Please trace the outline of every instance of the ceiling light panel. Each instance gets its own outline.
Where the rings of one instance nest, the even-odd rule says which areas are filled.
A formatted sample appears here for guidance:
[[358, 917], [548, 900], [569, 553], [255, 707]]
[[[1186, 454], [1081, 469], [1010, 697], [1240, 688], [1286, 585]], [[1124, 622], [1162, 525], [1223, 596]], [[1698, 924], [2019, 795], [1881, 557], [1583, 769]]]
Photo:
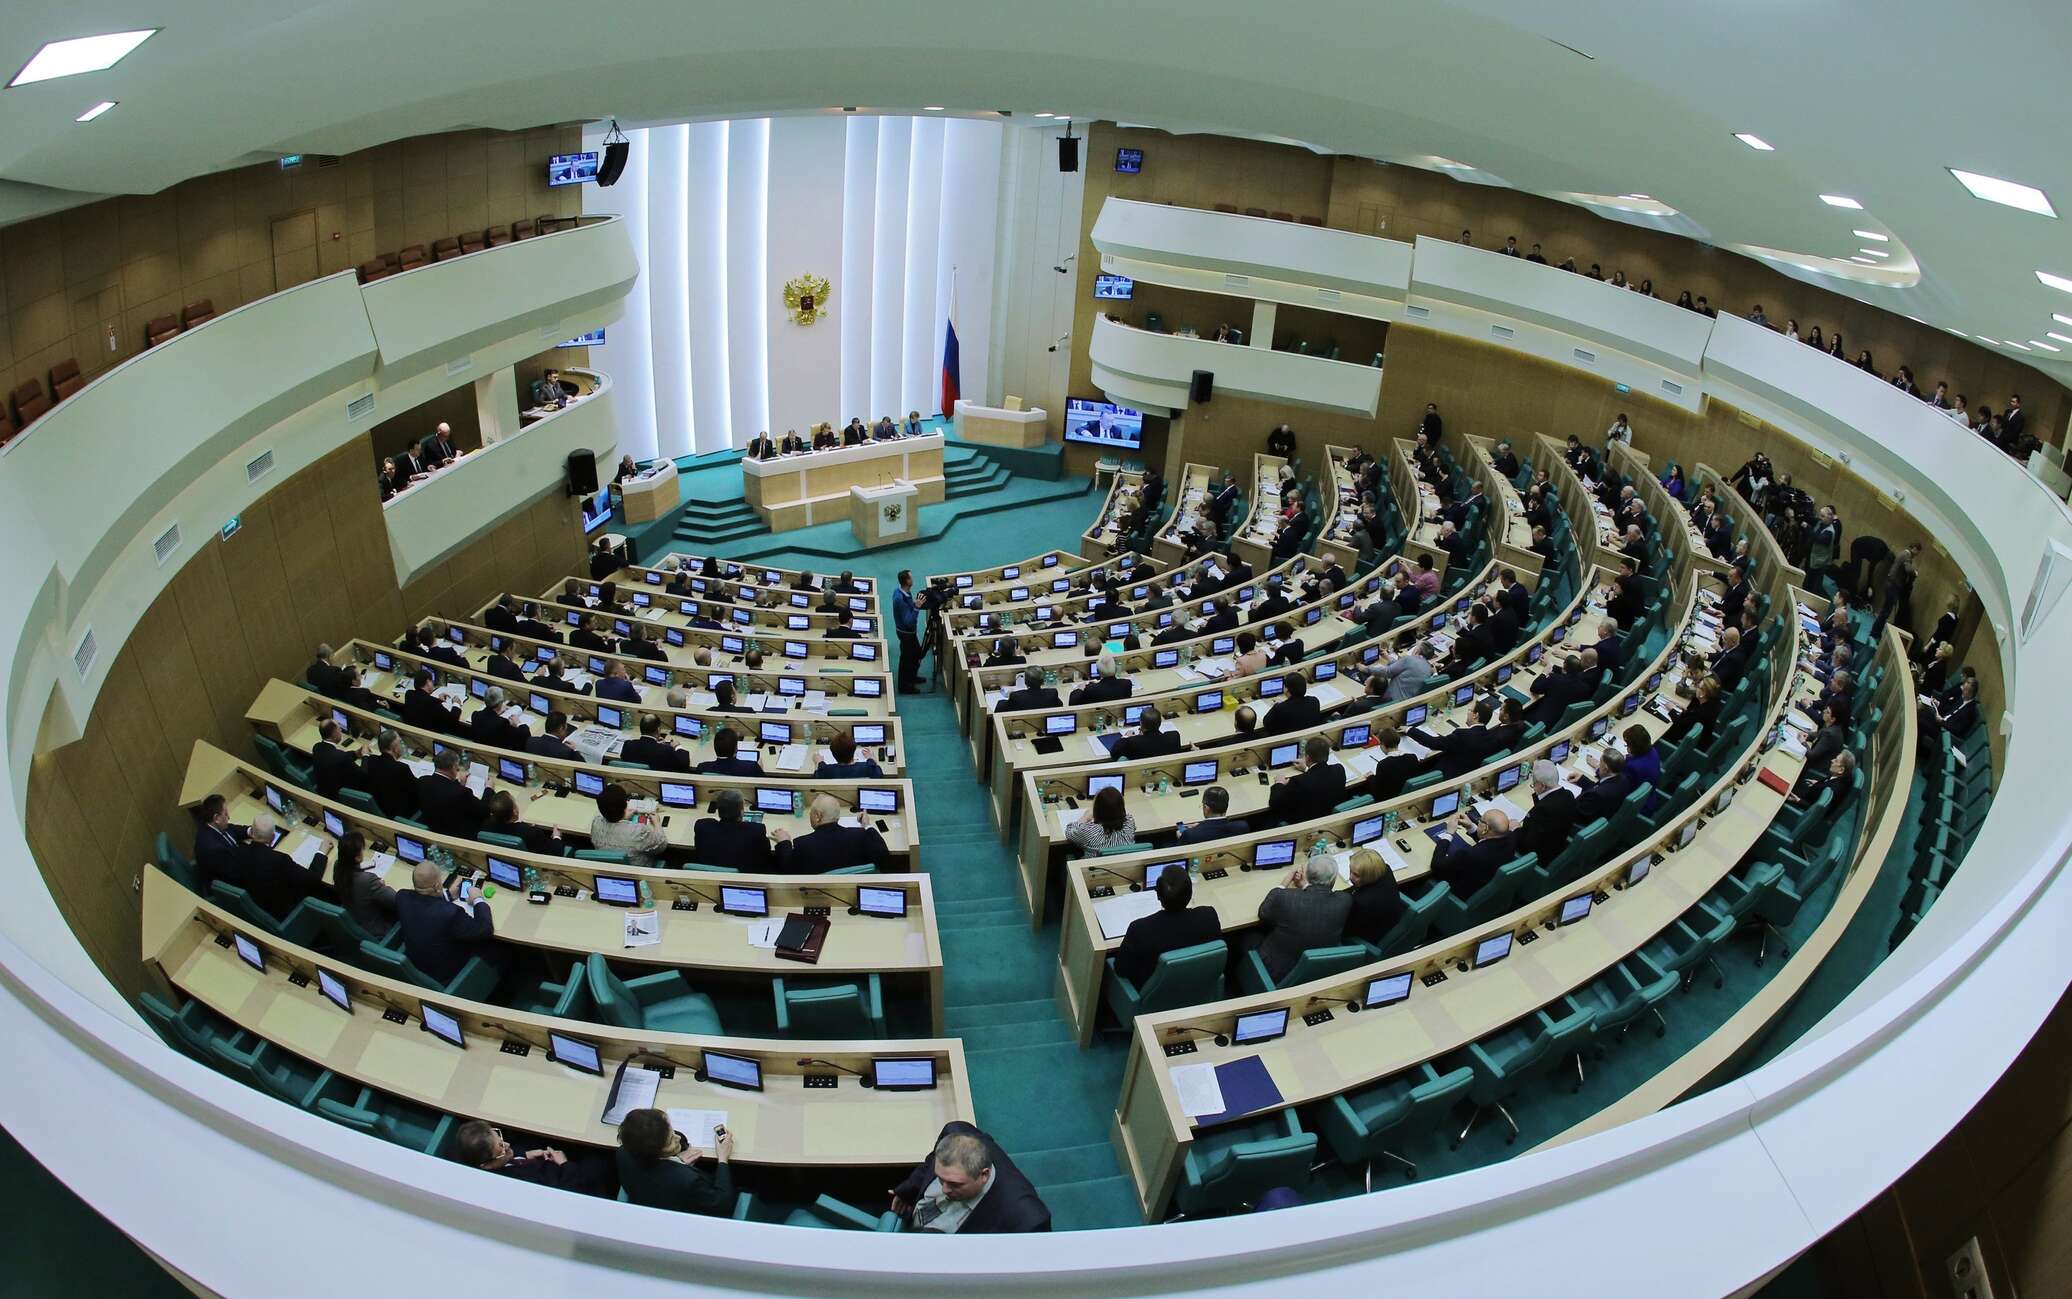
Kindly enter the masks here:
[[1889, 236], [1868, 230], [1858, 229], [1851, 231], [1855, 236], [1869, 241], [1882, 243], [1889, 241]]
[[1774, 146], [1752, 133], [1737, 132], [1734, 137], [1749, 147], [1758, 151], [1774, 151]]
[[2035, 273], [2040, 282], [2047, 286], [2068, 293], [2072, 293], [2072, 279], [2039, 270]]
[[50, 42], [40, 49], [7, 85], [14, 87], [102, 70], [113, 66], [160, 29], [143, 29]]
[[1852, 210], [1862, 210], [1862, 203], [1850, 197], [1828, 194], [1823, 194], [1819, 196], [1823, 202], [1831, 206]]
[[2040, 215], [2055, 218], [2057, 214], [2047, 195], [2036, 187], [1954, 168], [1948, 168], [1951, 174], [1977, 198]]
[[75, 118], [76, 122], [83, 123], [92, 122], [117, 106], [118, 101], [109, 100], [100, 102]]

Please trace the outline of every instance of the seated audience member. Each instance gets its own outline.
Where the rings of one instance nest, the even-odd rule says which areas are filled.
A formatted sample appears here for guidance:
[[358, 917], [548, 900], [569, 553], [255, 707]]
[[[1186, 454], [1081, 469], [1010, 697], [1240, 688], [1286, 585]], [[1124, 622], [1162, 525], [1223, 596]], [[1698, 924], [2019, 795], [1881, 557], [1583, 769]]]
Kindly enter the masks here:
[[1344, 790], [1340, 801], [1362, 795], [1371, 795], [1378, 803], [1399, 796], [1408, 781], [1422, 770], [1425, 761], [1420, 754], [1407, 746], [1402, 732], [1393, 720], [1376, 723], [1374, 730], [1377, 758], [1374, 771], [1359, 783]]
[[531, 393], [534, 406], [558, 408], [565, 404], [569, 394], [561, 384], [558, 370], [549, 368], [543, 371], [542, 377], [533, 384]]
[[455, 1131], [455, 1158], [469, 1166], [538, 1185], [603, 1197], [615, 1196], [617, 1189], [615, 1173], [601, 1152], [585, 1152], [573, 1157], [552, 1146], [530, 1144], [522, 1155], [498, 1129], [482, 1119], [462, 1123]]
[[1097, 676], [1072, 694], [1070, 701], [1072, 705], [1105, 703], [1128, 699], [1133, 694], [1133, 681], [1121, 674], [1117, 661], [1112, 653], [1103, 650], [1095, 664]]
[[247, 828], [230, 823], [227, 801], [221, 794], [210, 794], [195, 812], [198, 824], [193, 853], [203, 892], [207, 893], [210, 884], [217, 879], [241, 887], [243, 878], [242, 847], [248, 836]]
[[1527, 816], [1518, 828], [1519, 852], [1537, 852], [1542, 863], [1549, 862], [1566, 846], [1575, 826], [1577, 795], [1562, 784], [1558, 767], [1551, 761], [1542, 758], [1532, 765], [1533, 802]]
[[1273, 824], [1287, 824], [1305, 821], [1325, 815], [1344, 799], [1347, 774], [1344, 766], [1332, 761], [1332, 741], [1319, 734], [1308, 738], [1292, 772], [1274, 784], [1270, 791], [1267, 815]]
[[1367, 848], [1354, 850], [1348, 864], [1351, 887], [1351, 906], [1344, 926], [1344, 938], [1377, 947], [1409, 909], [1390, 869], [1379, 853]]
[[746, 757], [739, 756], [741, 745], [741, 735], [730, 727], [723, 727], [713, 736], [714, 757], [698, 765], [696, 771], [702, 774], [737, 775], [759, 775], [761, 770], [752, 743], [748, 748]]
[[1289, 672], [1284, 679], [1284, 696], [1270, 707], [1262, 723], [1263, 733], [1267, 735], [1278, 735], [1294, 733], [1318, 724], [1322, 719], [1322, 710], [1319, 701], [1309, 695], [1309, 683], [1300, 670]]
[[1176, 825], [1176, 843], [1182, 845], [1203, 842], [1247, 833], [1248, 827], [1245, 821], [1228, 817], [1229, 793], [1224, 787], [1217, 785], [1204, 789], [1201, 795], [1203, 819], [1190, 824], [1184, 823]]
[[818, 763], [813, 776], [818, 779], [842, 779], [879, 778], [884, 774], [876, 760], [857, 760], [857, 745], [852, 733], [846, 730], [834, 734], [827, 747], [834, 761]]
[[911, 1230], [944, 1234], [989, 1234], [1051, 1231], [1051, 1215], [1026, 1177], [1017, 1169], [991, 1137], [969, 1123], [954, 1120], [942, 1129], [932, 1153], [893, 1190], [890, 1208]]
[[331, 886], [332, 897], [363, 930], [378, 937], [386, 935], [397, 916], [396, 900], [397, 891], [384, 882], [380, 872], [364, 869], [365, 837], [360, 831], [350, 830], [339, 838], [337, 854], [332, 867]]
[[744, 820], [745, 799], [740, 790], [729, 788], [720, 791], [712, 803], [713, 816], [695, 822], [692, 860], [698, 864], [727, 867], [747, 873], [768, 872], [774, 858], [765, 825]]
[[435, 693], [437, 682], [435, 674], [428, 669], [419, 671], [414, 678], [412, 687], [403, 700], [402, 717], [404, 723], [417, 729], [445, 735], [459, 735], [464, 733], [460, 712], [441, 702]]
[[1045, 684], [1039, 674], [1032, 680], [1025, 677], [1002, 697], [995, 710], [1004, 714], [1062, 707], [1062, 701], [1056, 689]]
[[1266, 892], [1256, 912], [1262, 928], [1257, 953], [1270, 978], [1277, 984], [1291, 971], [1306, 950], [1340, 944], [1352, 906], [1352, 893], [1333, 890], [1338, 877], [1335, 860], [1326, 853], [1296, 863], [1280, 885]]
[[1622, 733], [1627, 751], [1626, 772], [1634, 785], [1658, 786], [1662, 773], [1662, 757], [1646, 727], [1636, 723], [1626, 727]]
[[478, 896], [471, 905], [462, 903], [444, 888], [444, 870], [430, 859], [415, 864], [412, 875], [412, 890], [397, 894], [396, 903], [406, 957], [426, 976], [442, 986], [449, 984], [475, 955], [494, 961], [492, 916], [488, 903]]
[[345, 787], [360, 788], [363, 775], [360, 762], [345, 747], [350, 743], [344, 730], [335, 719], [325, 718], [319, 725], [319, 739], [312, 751], [312, 764], [317, 792], [326, 798], [336, 798], [339, 790]]
[[1014, 638], [1002, 635], [994, 640], [990, 656], [984, 660], [982, 666], [990, 668], [1023, 664], [1026, 660]]
[[1117, 762], [1164, 756], [1180, 752], [1183, 746], [1182, 738], [1177, 730], [1166, 729], [1166, 718], [1160, 706], [1153, 704], [1146, 707], [1140, 718], [1138, 734], [1123, 739], [1114, 749], [1113, 756]]
[[289, 855], [272, 846], [285, 839], [270, 810], [256, 814], [247, 837], [239, 848], [241, 878], [237, 880], [256, 904], [277, 920], [285, 921], [303, 899], [323, 891], [327, 856], [319, 851], [307, 866], [298, 865]]
[[486, 817], [484, 831], [519, 839], [528, 851], [549, 856], [563, 856], [562, 836], [559, 829], [521, 820], [516, 799], [506, 790], [494, 790], [483, 800]]
[[889, 860], [889, 850], [881, 834], [872, 825], [843, 825], [843, 804], [831, 794], [815, 795], [808, 809], [809, 832], [796, 838], [782, 828], [774, 832], [774, 870], [785, 873], [811, 874], [867, 864], [882, 871]]
[[571, 761], [583, 761], [582, 755], [566, 742], [574, 728], [566, 714], [557, 710], [549, 713], [544, 721], [541, 734], [527, 743], [526, 750], [533, 755]]
[[1431, 868], [1432, 877], [1449, 884], [1456, 896], [1464, 900], [1471, 897], [1494, 878], [1500, 867], [1524, 853], [1506, 813], [1493, 809], [1483, 816], [1479, 826], [1471, 824], [1464, 815], [1456, 815], [1449, 826], [1449, 835], [1436, 841]]
[[1163, 953], [1221, 939], [1221, 922], [1214, 907], [1190, 907], [1194, 886], [1185, 866], [1162, 871], [1154, 886], [1160, 909], [1130, 923], [1115, 957], [1115, 972], [1138, 986], [1152, 975]]
[[364, 786], [386, 817], [416, 816], [419, 810], [417, 776], [403, 759], [403, 748], [400, 733], [384, 728], [376, 739], [376, 752], [363, 763]]
[[620, 757], [622, 761], [636, 763], [655, 771], [687, 773], [691, 770], [690, 754], [665, 737], [662, 715], [655, 713], [644, 713], [639, 720], [639, 735], [622, 746]]
[[596, 684], [595, 694], [597, 698], [632, 704], [641, 703], [640, 692], [630, 679], [627, 667], [623, 662], [614, 661], [609, 664], [605, 677]]
[[483, 827], [487, 815], [481, 799], [464, 784], [460, 750], [447, 748], [436, 754], [433, 761], [434, 771], [418, 779], [418, 800], [422, 820], [433, 833], [472, 839]]
[[1587, 784], [1576, 803], [1576, 823], [1584, 827], [1594, 820], [1612, 816], [1635, 785], [1625, 770], [1625, 754], [1615, 748], [1606, 748], [1595, 758], [1596, 779]]
[[596, 798], [597, 813], [590, 824], [589, 835], [593, 849], [623, 853], [629, 864], [637, 868], [647, 868], [666, 864], [664, 859], [668, 846], [667, 836], [657, 823], [636, 821], [628, 815], [629, 795], [623, 785], [609, 782]]
[[524, 752], [532, 736], [523, 724], [506, 718], [505, 714], [511, 706], [510, 697], [502, 687], [489, 687], [483, 697], [481, 705], [468, 720], [468, 734], [480, 745]]
[[730, 1162], [733, 1138], [724, 1128], [716, 1129], [709, 1172], [702, 1168], [707, 1156], [673, 1128], [667, 1114], [660, 1109], [646, 1108], [627, 1111], [619, 1126], [616, 1164], [619, 1184], [629, 1202], [646, 1207], [723, 1217], [732, 1213], [736, 1199]]
[[1066, 830], [1068, 842], [1082, 856], [1090, 856], [1109, 848], [1136, 844], [1136, 829], [1133, 817], [1127, 811], [1122, 791], [1111, 787], [1102, 789], [1094, 798], [1089, 814]]
[[1852, 783], [1851, 776], [1856, 767], [1856, 756], [1846, 748], [1834, 754], [1823, 771], [1815, 775], [1809, 767], [1802, 775], [1787, 799], [1792, 803], [1807, 804], [1817, 801], [1823, 792], [1830, 793], [1830, 804], [1843, 798], [1849, 791]]

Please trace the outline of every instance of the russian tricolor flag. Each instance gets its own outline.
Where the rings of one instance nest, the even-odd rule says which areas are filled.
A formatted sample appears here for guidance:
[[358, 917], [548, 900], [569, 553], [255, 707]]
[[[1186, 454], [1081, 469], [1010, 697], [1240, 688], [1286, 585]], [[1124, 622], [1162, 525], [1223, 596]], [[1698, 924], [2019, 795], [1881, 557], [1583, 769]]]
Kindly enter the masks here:
[[946, 418], [953, 418], [955, 404], [960, 394], [961, 376], [959, 345], [954, 322], [955, 310], [955, 280], [953, 272], [950, 310], [947, 315], [941, 378], [941, 414]]

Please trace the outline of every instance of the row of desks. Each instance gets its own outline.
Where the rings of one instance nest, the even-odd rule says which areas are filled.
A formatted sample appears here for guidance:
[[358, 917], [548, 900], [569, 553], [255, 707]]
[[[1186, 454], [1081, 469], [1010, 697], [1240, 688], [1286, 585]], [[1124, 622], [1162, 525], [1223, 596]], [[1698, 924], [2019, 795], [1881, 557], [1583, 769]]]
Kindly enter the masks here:
[[1281, 526], [1280, 514], [1283, 504], [1279, 471], [1288, 462], [1281, 457], [1259, 452], [1254, 454], [1253, 489], [1246, 518], [1232, 535], [1231, 552], [1253, 564], [1255, 568], [1263, 568], [1271, 563], [1272, 547]]
[[1174, 512], [1154, 537], [1153, 554], [1168, 565], [1184, 562], [1189, 554], [1186, 541], [1202, 518], [1206, 499], [1219, 473], [1213, 466], [1189, 461], [1177, 482], [1169, 484], [1167, 496]]
[[1124, 514], [1139, 500], [1143, 478], [1142, 472], [1118, 471], [1112, 480], [1101, 510], [1093, 523], [1082, 535], [1081, 553], [1092, 558], [1105, 558], [1124, 548], [1118, 525]]
[[[663, 585], [679, 571], [704, 578], [720, 578], [758, 588], [790, 590], [799, 581], [807, 579], [817, 591], [840, 574], [819, 574], [806, 570], [773, 567], [759, 562], [750, 563], [686, 554], [672, 556], [661, 566], [626, 565], [613, 576], [624, 585]], [[875, 578], [854, 575], [851, 580], [865, 596], [877, 595]]]

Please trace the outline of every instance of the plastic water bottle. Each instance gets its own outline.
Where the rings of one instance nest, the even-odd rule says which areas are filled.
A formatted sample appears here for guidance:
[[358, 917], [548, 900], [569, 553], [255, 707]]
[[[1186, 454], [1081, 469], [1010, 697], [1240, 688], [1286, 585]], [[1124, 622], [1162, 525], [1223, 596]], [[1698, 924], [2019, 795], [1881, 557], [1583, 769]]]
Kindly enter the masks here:
[[1157, 776], [1157, 793], [1162, 795], [1168, 793], [1171, 788], [1171, 778], [1170, 773], [1162, 771]]
[[799, 790], [794, 790], [792, 794], [792, 812], [795, 817], [803, 811], [803, 792]]

